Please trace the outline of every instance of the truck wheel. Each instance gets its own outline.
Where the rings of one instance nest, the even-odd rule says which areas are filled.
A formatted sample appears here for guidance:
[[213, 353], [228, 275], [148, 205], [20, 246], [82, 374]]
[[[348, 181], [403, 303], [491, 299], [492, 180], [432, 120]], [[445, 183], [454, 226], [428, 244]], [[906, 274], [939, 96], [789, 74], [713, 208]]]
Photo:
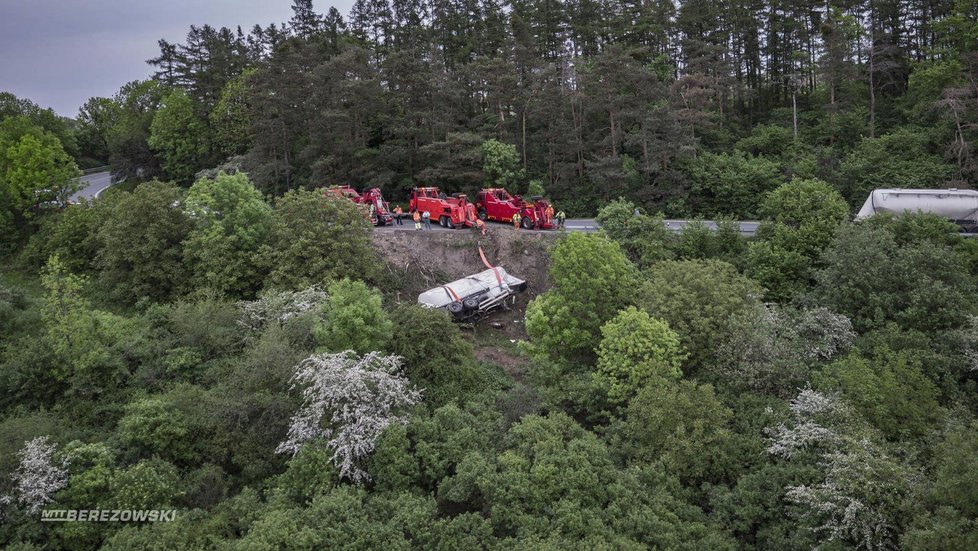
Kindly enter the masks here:
[[446, 216], [445, 219], [445, 227], [449, 229], [454, 229], [454, 225], [450, 218]]
[[439, 225], [443, 227], [446, 227], [446, 218], [445, 216], [441, 216], [440, 218], [439, 216]]
[[457, 318], [462, 316], [465, 309], [463, 303], [458, 301], [455, 301], [448, 304], [447, 308], [450, 313]]
[[522, 220], [521, 224], [524, 229], [532, 229], [534, 224], [532, 220], [528, 217], [523, 217]]
[[478, 218], [482, 220], [482, 221], [486, 221], [488, 218], [487, 213], [484, 209], [480, 209], [478, 212]]
[[474, 310], [478, 309], [479, 305], [479, 299], [472, 297], [463, 300], [462, 303], [466, 310]]

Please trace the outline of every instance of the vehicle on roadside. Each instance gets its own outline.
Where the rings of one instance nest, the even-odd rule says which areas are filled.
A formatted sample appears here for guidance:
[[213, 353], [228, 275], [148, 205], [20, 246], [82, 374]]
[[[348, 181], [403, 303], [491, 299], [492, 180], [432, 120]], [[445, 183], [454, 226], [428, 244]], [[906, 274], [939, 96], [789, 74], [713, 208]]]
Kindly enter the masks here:
[[889, 213], [898, 215], [906, 213], [923, 212], [939, 215], [958, 225], [963, 233], [978, 233], [978, 191], [954, 188], [944, 189], [900, 189], [874, 189], [854, 218], [858, 221], [868, 218], [878, 213]]
[[555, 225], [552, 216], [548, 214], [550, 203], [540, 197], [532, 197], [530, 203], [518, 195], [512, 195], [503, 188], [487, 188], [478, 192], [475, 203], [477, 214], [481, 219], [508, 223], [512, 222], [514, 215], [519, 214], [521, 227], [525, 229], [553, 229]]
[[417, 211], [422, 213], [428, 212], [431, 220], [436, 221], [442, 226], [450, 229], [455, 228], [470, 227], [475, 224], [476, 211], [474, 206], [469, 202], [465, 194], [457, 193], [450, 196], [435, 187], [417, 187], [412, 190], [408, 207], [410, 213]]
[[382, 226], [394, 224], [394, 219], [389, 207], [389, 204], [385, 201], [379, 188], [370, 188], [365, 190], [362, 194], [358, 192], [349, 185], [338, 185], [324, 188], [324, 194], [348, 199], [363, 208], [365, 215], [374, 226]]

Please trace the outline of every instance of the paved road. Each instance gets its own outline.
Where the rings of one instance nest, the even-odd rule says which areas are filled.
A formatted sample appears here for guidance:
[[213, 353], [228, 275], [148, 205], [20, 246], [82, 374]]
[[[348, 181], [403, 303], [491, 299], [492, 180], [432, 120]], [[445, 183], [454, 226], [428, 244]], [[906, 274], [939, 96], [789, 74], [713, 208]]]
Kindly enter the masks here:
[[70, 197], [68, 201], [75, 202], [84, 199], [92, 200], [98, 197], [99, 194], [113, 184], [112, 178], [110, 172], [106, 171], [82, 176], [80, 179], [82, 183], [82, 188]]
[[[592, 232], [597, 231], [600, 227], [594, 219], [567, 219], [565, 223], [566, 227], [569, 231], [577, 231]], [[414, 230], [414, 224], [412, 220], [406, 216], [403, 220], [403, 225], [396, 225], [374, 228], [380, 231], [403, 231]], [[453, 229], [449, 230], [436, 223], [432, 223], [432, 231], [463, 231], [467, 229], [474, 231], [468, 228]], [[511, 224], [507, 224], [492, 222], [486, 222], [490, 230], [494, 228], [511, 228]], [[525, 230], [521, 229], [520, 231], [532, 233], [548, 233], [555, 230]]]
[[[75, 202], [82, 198], [93, 200], [102, 192], [113, 184], [110, 172], [100, 172], [80, 177], [84, 187], [70, 197], [70, 201]], [[589, 233], [597, 231], [600, 227], [595, 219], [567, 219], [565, 223], [567, 231], [577, 231]], [[756, 232], [759, 222], [753, 221], [741, 221], [740, 226], [740, 233], [745, 236], [753, 236]], [[691, 222], [687, 220], [665, 220], [666, 227], [677, 234]], [[413, 221], [405, 217], [404, 224], [378, 228], [381, 231], [402, 231], [413, 230]], [[433, 231], [457, 231], [444, 228], [435, 223], [431, 225]], [[716, 230], [717, 224], [713, 221], [702, 221], [711, 229]], [[503, 224], [489, 222], [489, 227], [504, 226]], [[520, 230], [532, 232], [545, 232], [553, 230]]]
[[[567, 231], [577, 231], [589, 233], [597, 231], [601, 226], [593, 219], [567, 219], [565, 224]], [[759, 222], [753, 221], [739, 221], [741, 234], [748, 237], [753, 236], [756, 232]], [[679, 234], [691, 221], [686, 220], [664, 220], [667, 229]], [[404, 224], [378, 228], [381, 231], [401, 231], [414, 230], [413, 221], [405, 217]], [[460, 230], [447, 230], [436, 223], [432, 225], [432, 231], [462, 231]], [[711, 230], [717, 230], [717, 224], [713, 221], [702, 221]], [[553, 230], [520, 230], [533, 233], [551, 231]], [[499, 227], [505, 225], [489, 222], [489, 228]]]
[[[738, 221], [741, 236], [742, 235], [748, 237], [754, 236], [759, 226], [760, 222], [756, 221]], [[674, 232], [679, 233], [692, 222], [688, 220], [664, 220], [666, 227]], [[716, 221], [704, 220], [703, 223], [711, 230], [716, 231], [718, 227]]]

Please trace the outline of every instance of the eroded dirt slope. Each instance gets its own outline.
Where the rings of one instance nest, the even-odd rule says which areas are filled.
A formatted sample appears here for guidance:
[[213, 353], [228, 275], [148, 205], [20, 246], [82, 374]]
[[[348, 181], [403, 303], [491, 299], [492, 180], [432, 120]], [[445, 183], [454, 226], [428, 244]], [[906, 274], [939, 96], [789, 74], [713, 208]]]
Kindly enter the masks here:
[[518, 312], [508, 313], [507, 318], [521, 318], [526, 305], [532, 298], [548, 289], [549, 252], [559, 236], [558, 232], [534, 232], [518, 231], [504, 225], [491, 225], [489, 235], [481, 238], [475, 230], [465, 229], [450, 231], [374, 231], [373, 236], [374, 242], [387, 266], [388, 275], [399, 290], [395, 299], [401, 301], [415, 301], [419, 293], [430, 288], [486, 269], [480, 258], [478, 249], [481, 244], [489, 262], [502, 267], [515, 276], [527, 280], [528, 288], [517, 300]]

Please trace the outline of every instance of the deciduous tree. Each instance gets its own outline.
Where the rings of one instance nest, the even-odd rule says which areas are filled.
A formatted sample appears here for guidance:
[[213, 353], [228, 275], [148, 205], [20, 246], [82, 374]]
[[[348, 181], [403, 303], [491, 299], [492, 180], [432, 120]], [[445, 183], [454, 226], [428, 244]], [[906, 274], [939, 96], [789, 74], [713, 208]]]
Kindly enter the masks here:
[[340, 471], [340, 475], [358, 485], [370, 479], [369, 474], [361, 468], [362, 462], [373, 450], [379, 437], [388, 426], [395, 423], [406, 423], [408, 418], [403, 410], [420, 402], [421, 392], [410, 387], [410, 382], [401, 375], [401, 358], [394, 356], [384, 356], [376, 352], [370, 352], [361, 357], [350, 351], [333, 354], [322, 354], [311, 356], [295, 366], [294, 386], [302, 387], [303, 405], [292, 418], [287, 439], [278, 446], [276, 452], [296, 454], [303, 446], [321, 440], [333, 453], [331, 459]]
[[599, 385], [607, 386], [610, 398], [624, 401], [646, 386], [664, 384], [678, 379], [682, 374], [681, 365], [686, 355], [681, 348], [679, 338], [665, 322], [651, 317], [644, 311], [629, 306], [601, 328], [602, 339], [597, 351], [598, 356], [596, 376]]
[[233, 295], [249, 295], [256, 291], [264, 275], [264, 269], [255, 259], [267, 239], [272, 227], [272, 210], [244, 173], [229, 175], [221, 173], [214, 179], [199, 179], [190, 189], [184, 201], [184, 210], [193, 221], [195, 227], [184, 243], [185, 260], [190, 263], [195, 285]]
[[324, 306], [324, 319], [315, 331], [317, 341], [321, 348], [330, 352], [341, 352], [345, 350], [353, 350], [361, 354], [373, 351], [386, 349], [391, 335], [392, 323], [383, 307], [380, 293], [361, 282], [348, 279], [333, 282], [327, 289], [328, 299]]

